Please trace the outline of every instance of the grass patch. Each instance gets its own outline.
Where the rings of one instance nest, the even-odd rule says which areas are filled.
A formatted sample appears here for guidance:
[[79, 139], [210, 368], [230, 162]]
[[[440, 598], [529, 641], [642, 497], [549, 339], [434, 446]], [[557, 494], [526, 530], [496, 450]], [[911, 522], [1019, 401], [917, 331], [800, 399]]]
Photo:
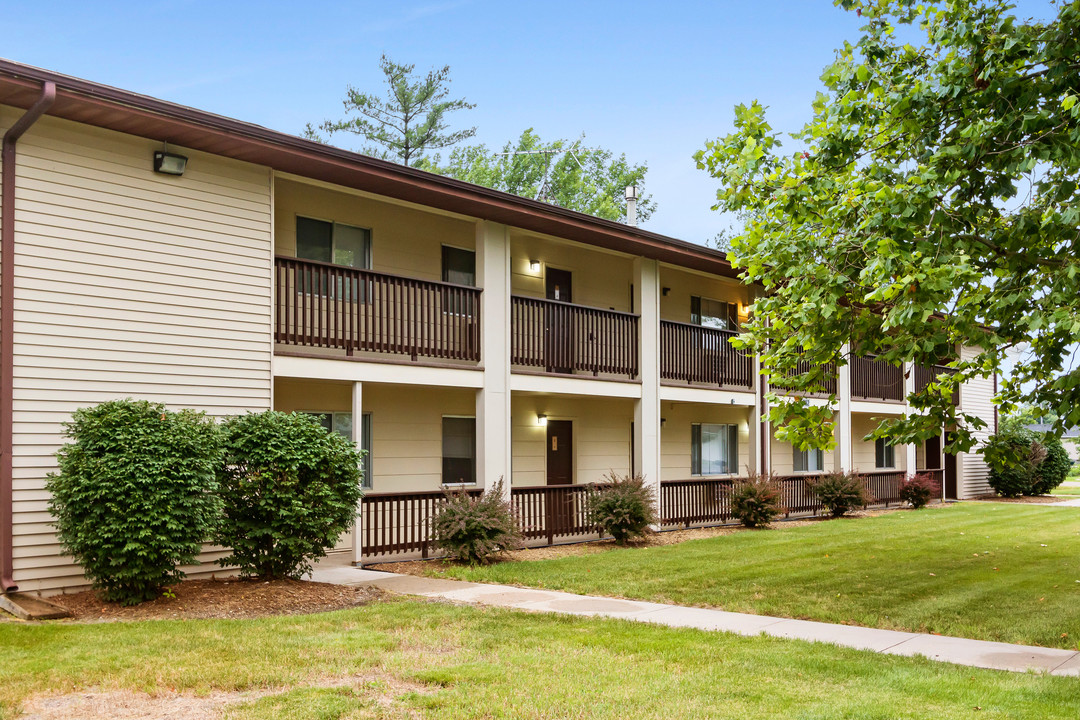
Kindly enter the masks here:
[[[794, 641], [657, 627], [612, 620], [589, 620], [400, 600], [326, 614], [250, 620], [203, 620], [92, 624], [0, 624], [4, 661], [0, 666], [0, 716], [11, 719], [29, 694], [88, 691], [203, 692], [278, 688], [282, 691], [226, 709], [228, 718], [284, 717], [298, 720], [375, 717], [594, 718], [707, 718], [969, 718], [977, 707], [981, 718], [1076, 718], [1080, 713], [1077, 679], [988, 671]], [[328, 678], [385, 678], [328, 686]]]
[[1080, 509], [1016, 504], [972, 503], [937, 509], [891, 513], [868, 519], [841, 519], [794, 528], [744, 532], [667, 546], [613, 550], [605, 553], [528, 562], [510, 562], [478, 568], [454, 567], [440, 574], [468, 580], [510, 584], [689, 605], [719, 607], [727, 610], [1053, 647], [1078, 648], [1080, 629]]

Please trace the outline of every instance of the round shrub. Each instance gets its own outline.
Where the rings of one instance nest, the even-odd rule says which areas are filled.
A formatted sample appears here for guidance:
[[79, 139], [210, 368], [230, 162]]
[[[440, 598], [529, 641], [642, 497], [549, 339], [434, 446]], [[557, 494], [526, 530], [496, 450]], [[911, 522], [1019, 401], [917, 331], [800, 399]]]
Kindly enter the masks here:
[[1065, 448], [1060, 438], [1050, 435], [1045, 435], [1041, 442], [1046, 451], [1045, 457], [1034, 470], [1030, 495], [1048, 495], [1063, 482], [1071, 469], [1071, 461]]
[[501, 478], [494, 486], [478, 496], [472, 496], [463, 491], [447, 491], [444, 502], [432, 521], [432, 533], [436, 546], [446, 551], [452, 559], [474, 565], [487, 562], [497, 553], [518, 548], [521, 544], [522, 537], [509, 504], [504, 498], [504, 486]]
[[899, 499], [907, 502], [915, 509], [923, 508], [935, 497], [940, 497], [942, 488], [933, 475], [926, 473], [919, 473], [912, 476], [905, 477], [901, 482], [899, 488]]
[[989, 469], [988, 483], [995, 492], [1005, 497], [1016, 497], [1031, 493], [1036, 466], [1045, 458], [1046, 449], [1036, 441], [1033, 433], [1023, 429], [1010, 429], [1001, 431], [988, 439], [982, 450], [984, 457]]
[[57, 452], [59, 472], [49, 475], [46, 487], [52, 497], [49, 503], [61, 545], [81, 566], [105, 600], [130, 605], [156, 598], [163, 587], [180, 581], [184, 576], [177, 566], [192, 563], [219, 516], [221, 506], [214, 473], [220, 458], [220, 434], [216, 425], [202, 413], [189, 410], [170, 412], [161, 404], [128, 399], [105, 402], [94, 407], [77, 410], [64, 428], [71, 441]]
[[745, 479], [736, 480], [732, 488], [731, 503], [732, 515], [741, 521], [748, 528], [765, 527], [783, 512], [780, 487], [770, 474], [752, 474]]
[[834, 517], [841, 517], [852, 510], [868, 505], [873, 499], [865, 488], [862, 478], [855, 473], [847, 472], [832, 472], [819, 476], [806, 478], [806, 484], [809, 490], [815, 494], [825, 508]]
[[237, 566], [244, 577], [299, 578], [311, 570], [311, 561], [323, 557], [353, 523], [361, 493], [361, 452], [348, 440], [323, 428], [313, 417], [304, 414], [269, 411], [230, 418], [224, 425], [224, 460], [219, 470], [219, 482], [224, 505], [224, 519], [215, 538], [218, 543], [233, 550], [230, 555], [218, 561], [222, 566]]
[[605, 478], [606, 485], [597, 488], [589, 495], [587, 509], [588, 522], [597, 526], [601, 533], [611, 535], [619, 545], [626, 544], [630, 539], [644, 537], [649, 531], [651, 525], [657, 522], [656, 504], [653, 490], [646, 486], [642, 475], [630, 476], [620, 476], [610, 471]]

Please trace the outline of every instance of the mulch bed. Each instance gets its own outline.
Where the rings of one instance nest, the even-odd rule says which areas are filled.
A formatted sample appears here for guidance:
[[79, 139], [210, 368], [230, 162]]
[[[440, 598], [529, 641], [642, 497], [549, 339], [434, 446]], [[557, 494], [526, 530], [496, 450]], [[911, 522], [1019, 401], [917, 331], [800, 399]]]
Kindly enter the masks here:
[[1014, 503], [1017, 504], [1046, 504], [1060, 502], [1071, 498], [1063, 496], [1024, 496], [1013, 498], [1009, 498], [992, 495], [975, 497], [973, 501], [984, 502]]
[[[501, 554], [495, 562], [536, 561], [562, 557], [587, 555], [606, 552], [619, 547], [612, 539], [522, 549]], [[754, 531], [740, 525], [685, 529], [653, 533], [644, 540], [636, 543], [631, 543], [629, 547], [653, 547], [667, 545], [743, 532]], [[416, 576], [440, 575], [447, 569], [457, 565], [453, 561], [442, 558], [365, 564], [366, 568]], [[828, 521], [827, 517], [818, 516], [774, 523], [773, 527], [786, 529]], [[888, 512], [896, 512], [898, 508], [856, 511], [848, 517], [873, 517]]]
[[137, 605], [128, 607], [102, 601], [95, 591], [85, 591], [69, 595], [52, 596], [49, 600], [68, 609], [75, 621], [131, 621], [157, 619], [253, 618], [278, 615], [306, 614], [350, 608], [366, 604], [378, 599], [381, 592], [375, 589], [341, 586], [307, 581], [287, 580], [262, 581], [230, 578], [215, 580], [189, 580], [172, 587], [171, 592], [175, 597], [163, 597]]

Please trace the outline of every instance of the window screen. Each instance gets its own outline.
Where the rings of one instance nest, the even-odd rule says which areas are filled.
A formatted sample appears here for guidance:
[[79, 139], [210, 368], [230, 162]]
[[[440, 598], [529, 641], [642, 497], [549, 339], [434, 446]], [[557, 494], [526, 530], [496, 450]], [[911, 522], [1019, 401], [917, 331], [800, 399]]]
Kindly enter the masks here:
[[691, 475], [732, 474], [737, 472], [738, 464], [737, 453], [738, 441], [737, 426], [732, 424], [692, 424], [692, 444]]
[[472, 484], [476, 483], [475, 458], [475, 418], [443, 417], [443, 484]]
[[703, 297], [691, 296], [691, 323], [716, 329], [733, 331], [738, 329], [738, 313], [736, 304], [718, 301]]
[[878, 468], [895, 468], [895, 459], [894, 446], [890, 445], [883, 439], [877, 439], [875, 442], [875, 466]]
[[821, 449], [803, 450], [793, 448], [793, 468], [795, 472], [820, 472], [824, 470], [824, 453]]
[[442, 249], [442, 281], [450, 283], [471, 286], [475, 286], [475, 253], [472, 251], [444, 245]]

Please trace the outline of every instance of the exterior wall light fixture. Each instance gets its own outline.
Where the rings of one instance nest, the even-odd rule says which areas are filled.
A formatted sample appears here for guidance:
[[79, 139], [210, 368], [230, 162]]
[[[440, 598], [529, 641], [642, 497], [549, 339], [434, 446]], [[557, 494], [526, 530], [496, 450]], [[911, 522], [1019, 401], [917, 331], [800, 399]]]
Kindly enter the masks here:
[[534, 260], [530, 259], [529, 262], [529, 268], [530, 272], [536, 273], [540, 272], [541, 266], [541, 262], [538, 260]]
[[188, 157], [179, 154], [169, 153], [166, 144], [163, 150], [155, 151], [153, 157], [153, 169], [156, 173], [175, 176], [181, 176], [185, 173]]
[[537, 414], [537, 426], [547, 426], [547, 416], [544, 414]]

